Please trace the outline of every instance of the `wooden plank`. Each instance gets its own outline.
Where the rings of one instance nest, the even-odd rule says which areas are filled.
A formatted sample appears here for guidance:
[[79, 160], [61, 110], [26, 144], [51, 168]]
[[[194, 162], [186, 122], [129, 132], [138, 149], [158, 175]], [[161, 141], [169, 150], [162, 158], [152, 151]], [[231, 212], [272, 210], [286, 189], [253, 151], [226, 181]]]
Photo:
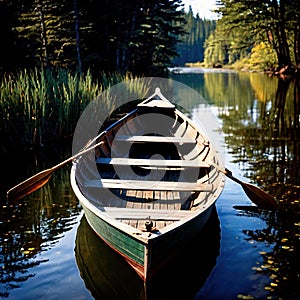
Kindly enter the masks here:
[[144, 194], [143, 198], [149, 200], [147, 201], [152, 201], [153, 199], [153, 191], [145, 191]]
[[214, 185], [210, 184], [206, 184], [186, 182], [161, 181], [126, 180], [114, 179], [102, 179], [100, 180], [89, 180], [85, 181], [84, 185], [85, 187], [104, 188], [119, 189], [138, 190], [159, 191], [157, 190], [164, 191], [203, 191], [207, 192], [212, 191]]
[[186, 167], [197, 168], [201, 167], [206, 168], [210, 167], [210, 164], [201, 160], [174, 160], [152, 159], [143, 159], [123, 158], [97, 158], [96, 161], [97, 164], [101, 164], [122, 165], [138, 166], [145, 167], [155, 167], [153, 168], [160, 167]]
[[168, 191], [166, 197], [167, 195], [167, 201], [168, 199], [167, 204], [167, 208], [170, 209], [175, 209], [175, 201], [172, 200], [174, 200], [173, 193], [174, 192]]
[[161, 192], [157, 190], [155, 190], [154, 193], [154, 200], [160, 200], [161, 198], [160, 193], [161, 195]]
[[142, 190], [138, 190], [136, 194], [136, 198], [141, 199], [143, 199], [143, 191]]
[[[153, 223], [155, 223], [155, 227], [159, 229], [158, 230], [163, 228], [166, 227], [166, 221], [164, 220], [158, 220]], [[179, 221], [177, 220], [172, 220], [167, 222], [170, 224], [174, 223], [174, 221]]]
[[196, 140], [192, 138], [179, 137], [159, 136], [146, 136], [148, 135], [140, 136], [128, 136], [116, 135], [115, 139], [113, 140], [117, 141], [132, 142], [130, 143], [137, 142], [147, 142], [166, 143], [179, 143], [179, 144], [183, 143], [183, 144], [187, 143], [192, 144], [196, 144]]
[[117, 219], [128, 220], [147, 220], [160, 221], [164, 220], [173, 221], [180, 220], [187, 217], [195, 215], [195, 212], [188, 211], [182, 210], [170, 210], [148, 209], [122, 209], [109, 207], [105, 207], [105, 212], [110, 216]]

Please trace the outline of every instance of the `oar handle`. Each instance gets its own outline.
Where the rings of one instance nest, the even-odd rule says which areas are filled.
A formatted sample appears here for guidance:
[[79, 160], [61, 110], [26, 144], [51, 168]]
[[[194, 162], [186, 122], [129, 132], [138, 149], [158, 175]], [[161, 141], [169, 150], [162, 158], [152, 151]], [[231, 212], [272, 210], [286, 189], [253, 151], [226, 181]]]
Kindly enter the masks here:
[[215, 168], [219, 171], [226, 175], [232, 175], [232, 172], [225, 168], [220, 166], [219, 165], [215, 163], [210, 161], [209, 164]]
[[[54, 170], [58, 169], [68, 163], [74, 160], [84, 154], [94, 149], [99, 146], [100, 146], [105, 142], [103, 141], [102, 141], [95, 144], [94, 145], [83, 150], [69, 158], [65, 160], [50, 169]], [[91, 143], [90, 141], [89, 144]]]
[[209, 163], [219, 171], [221, 172], [234, 181], [240, 184], [243, 184], [243, 182], [237, 178], [233, 176], [232, 172], [231, 171], [224, 167], [222, 167], [215, 163], [211, 162]]

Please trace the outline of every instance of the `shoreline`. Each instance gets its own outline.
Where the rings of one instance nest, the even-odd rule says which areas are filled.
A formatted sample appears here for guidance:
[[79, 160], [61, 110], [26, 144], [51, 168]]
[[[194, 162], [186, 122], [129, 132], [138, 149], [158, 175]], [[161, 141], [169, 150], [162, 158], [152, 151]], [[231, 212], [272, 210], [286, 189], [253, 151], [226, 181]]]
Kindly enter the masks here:
[[215, 73], [236, 73], [240, 72], [257, 73], [265, 74], [271, 77], [273, 77], [285, 79], [294, 79], [299, 78], [300, 73], [300, 69], [295, 68], [297, 67], [290, 66], [282, 67], [281, 69], [275, 70], [267, 70], [263, 71], [247, 69], [242, 68], [242, 69], [233, 68], [219, 67], [209, 67], [211, 68], [200, 66], [184, 66], [180, 67], [168, 67], [167, 69], [170, 73], [175, 74], [192, 74]]
[[173, 74], [194, 74], [213, 73], [236, 73], [239, 71], [237, 70], [222, 68], [214, 68], [196, 67], [167, 67], [168, 71]]

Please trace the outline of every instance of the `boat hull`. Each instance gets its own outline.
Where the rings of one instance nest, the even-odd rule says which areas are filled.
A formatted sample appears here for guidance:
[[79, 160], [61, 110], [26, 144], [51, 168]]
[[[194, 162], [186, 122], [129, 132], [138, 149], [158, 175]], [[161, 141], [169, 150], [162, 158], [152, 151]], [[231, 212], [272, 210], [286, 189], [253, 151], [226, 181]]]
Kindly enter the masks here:
[[216, 209], [213, 209], [209, 219], [199, 233], [190, 244], [186, 244], [183, 250], [175, 256], [148, 281], [143, 282], [121, 256], [105, 244], [94, 232], [88, 224], [85, 215], [81, 220], [80, 224], [77, 230], [75, 250], [76, 262], [82, 278], [85, 284], [95, 299], [193, 299], [197, 293], [205, 283], [209, 275], [215, 266], [220, 250], [220, 224]]
[[118, 253], [123, 256], [128, 263], [133, 267], [140, 277], [144, 278], [144, 270], [145, 252], [146, 248], [144, 244], [140, 241], [134, 238], [118, 228], [107, 222], [83, 205], [84, 212], [87, 220], [89, 224], [94, 231], [104, 242]]
[[213, 205], [194, 218], [169, 232], [151, 239], [146, 242], [135, 238], [126, 232], [114, 226], [102, 218], [83, 204], [83, 207], [87, 221], [96, 234], [109, 246], [122, 256], [126, 261], [137, 273], [144, 281], [151, 279], [159, 269], [182, 250], [187, 244], [192, 242], [193, 238], [198, 234], [206, 223], [210, 216]]
[[206, 134], [201, 130], [186, 116], [182, 113], [158, 91], [153, 95], [136, 106], [138, 107], [107, 127], [99, 134], [95, 153], [85, 154], [74, 162], [71, 172], [71, 185], [84, 210], [88, 223], [100, 238], [123, 257], [144, 281], [151, 279], [163, 265], [184, 248], [201, 230], [209, 218], [216, 201], [224, 187], [224, 174], [212, 165], [220, 162], [217, 151], [212, 147]]

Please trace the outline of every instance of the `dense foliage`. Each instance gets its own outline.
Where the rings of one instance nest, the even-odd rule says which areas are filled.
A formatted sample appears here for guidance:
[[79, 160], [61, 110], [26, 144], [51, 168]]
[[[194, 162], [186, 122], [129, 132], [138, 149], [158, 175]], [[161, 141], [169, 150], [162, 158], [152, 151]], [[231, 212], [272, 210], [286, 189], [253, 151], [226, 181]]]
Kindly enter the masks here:
[[[257, 64], [258, 53], [259, 47], [264, 47], [266, 55], [259, 55], [263, 68], [270, 68], [270, 61], [272, 66], [281, 70], [285, 68], [300, 68], [300, 2], [297, 0], [274, 0], [262, 1], [256, 0], [252, 1], [238, 0], [218, 0], [219, 7], [218, 11], [220, 18], [217, 23], [216, 31], [208, 40], [206, 44], [205, 61], [207, 66], [212, 65], [217, 62], [230, 64], [247, 57], [253, 58]], [[256, 47], [255, 53], [251, 53], [252, 47]], [[276, 58], [276, 64], [274, 61], [274, 54]]]
[[2, 46], [2, 54], [0, 58], [0, 67], [4, 70], [25, 66], [34, 67], [40, 66], [47, 67], [55, 65], [82, 70], [90, 69], [106, 71], [130, 72], [136, 74], [156, 74], [162, 72], [176, 54], [176, 47], [177, 41], [182, 33], [183, 12], [180, 0], [169, 0], [157, 1], [153, 0], [141, 1], [136, 0], [122, 1], [113, 0], [107, 1], [68, 0], [64, 1], [52, 0], [30, 0], [22, 1], [2, 0], [0, 4], [0, 13], [2, 40], [6, 41]]

